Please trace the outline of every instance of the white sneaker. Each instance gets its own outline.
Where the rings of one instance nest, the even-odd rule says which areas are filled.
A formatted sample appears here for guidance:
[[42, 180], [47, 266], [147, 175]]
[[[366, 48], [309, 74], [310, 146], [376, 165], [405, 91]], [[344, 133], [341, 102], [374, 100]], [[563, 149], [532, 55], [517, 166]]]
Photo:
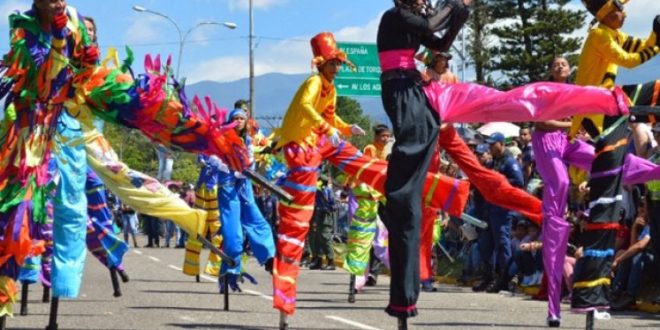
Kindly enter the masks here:
[[611, 316], [609, 312], [607, 311], [602, 311], [595, 310], [594, 313], [594, 318], [598, 320], [602, 320], [606, 321], [611, 320]]

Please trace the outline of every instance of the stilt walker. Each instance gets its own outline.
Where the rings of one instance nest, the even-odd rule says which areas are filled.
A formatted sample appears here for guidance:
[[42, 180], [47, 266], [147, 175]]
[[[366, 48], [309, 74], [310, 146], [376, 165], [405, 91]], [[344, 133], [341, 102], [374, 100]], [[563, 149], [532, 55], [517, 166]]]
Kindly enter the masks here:
[[[195, 207], [207, 211], [207, 216], [204, 231], [204, 237], [211, 237], [212, 243], [219, 248], [221, 247], [222, 239], [219, 232], [220, 226], [217, 191], [218, 191], [217, 178], [218, 173], [216, 168], [208, 163], [209, 156], [199, 155], [198, 160], [201, 166], [200, 174], [195, 189]], [[183, 274], [194, 276], [199, 280], [200, 270], [200, 255], [202, 248], [202, 243], [194, 238], [189, 237], [186, 243], [186, 248], [185, 257], [183, 265]], [[218, 276], [220, 268], [221, 258], [213, 253], [209, 253], [208, 260], [204, 270], [205, 273], [214, 276]]]
[[[227, 294], [225, 282], [235, 291], [241, 291], [237, 281], [241, 276], [246, 277], [256, 284], [253, 278], [247, 274], [242, 272], [241, 265], [241, 254], [243, 253], [244, 233], [249, 241], [253, 254], [258, 261], [268, 272], [272, 272], [273, 260], [275, 253], [275, 245], [271, 227], [259, 210], [254, 198], [254, 192], [251, 181], [239, 173], [232, 171], [223, 163], [216, 158], [212, 156], [213, 166], [217, 166], [218, 178], [218, 203], [220, 207], [221, 232], [223, 239], [224, 252], [237, 262], [232, 267], [222, 262], [220, 273], [222, 278], [220, 282], [220, 291]], [[234, 110], [229, 114], [227, 124], [232, 124], [238, 135], [243, 138], [249, 154], [252, 155], [252, 137], [248, 134], [249, 128], [247, 127], [248, 117], [245, 110], [239, 108]], [[250, 163], [254, 163], [252, 158]]]
[[[359, 289], [356, 285], [356, 276], [364, 276], [368, 273], [372, 246], [374, 240], [377, 232], [377, 218], [378, 202], [382, 199], [382, 195], [375, 190], [364, 183], [360, 183], [353, 188], [353, 195], [358, 204], [357, 208], [352, 217], [348, 233], [347, 250], [343, 268], [350, 273], [349, 290], [349, 303], [355, 303], [355, 295]], [[364, 155], [374, 159], [385, 160], [388, 156], [385, 146], [391, 137], [391, 132], [387, 126], [383, 125], [374, 126], [374, 142], [364, 147]]]
[[[627, 168], [637, 164], [627, 153], [626, 148], [630, 134], [627, 130], [626, 117], [608, 116], [579, 116], [574, 118], [570, 134], [572, 137], [580, 127], [584, 127], [595, 141], [595, 153], [589, 183], [590, 190], [589, 219], [581, 238], [580, 244], [584, 250], [583, 256], [577, 260], [573, 281], [573, 290], [571, 307], [573, 311], [587, 313], [587, 329], [593, 329], [594, 313], [609, 308], [609, 293], [611, 265], [614, 255], [613, 248], [620, 215], [623, 208], [622, 191]], [[649, 60], [659, 53], [660, 15], [653, 22], [653, 30], [649, 38], [641, 39], [629, 36], [619, 30], [623, 26], [625, 15], [622, 0], [582, 0], [588, 10], [599, 24], [590, 30], [580, 57], [576, 83], [580, 85], [614, 88], [619, 65], [631, 68], [639, 65]], [[656, 106], [660, 84], [653, 82], [645, 84], [623, 87], [629, 96], [632, 105]]]
[[192, 209], [153, 179], [131, 170], [121, 163], [92, 123], [92, 109], [105, 119], [140, 129], [152, 140], [194, 152], [219, 155], [234, 169], [241, 170], [247, 162], [244, 145], [233, 132], [219, 125], [213, 126], [209, 119], [192, 113], [178, 100], [186, 96], [182, 93], [167, 93], [167, 78], [149, 58], [149, 73], [136, 81], [123, 70], [97, 66], [98, 50], [90, 45], [81, 18], [75, 10], [61, 2], [35, 0], [31, 11], [11, 15], [11, 49], [2, 62], [3, 77], [0, 86], [0, 94], [6, 101], [6, 113], [0, 133], [0, 188], [0, 223], [5, 230], [11, 227], [15, 235], [4, 235], [0, 243], [4, 248], [0, 257], [1, 272], [0, 283], [0, 315], [8, 314], [16, 293], [14, 279], [26, 256], [41, 254], [44, 242], [34, 241], [29, 232], [29, 222], [45, 222], [45, 196], [50, 189], [47, 184], [47, 165], [52, 153], [62, 177], [55, 198], [53, 296], [49, 329], [55, 329], [59, 297], [76, 297], [79, 289], [84, 258], [84, 242], [78, 233], [85, 232], [87, 214], [84, 181], [87, 161], [103, 181], [125, 202], [141, 212], [174, 220], [193, 236], [201, 232], [205, 212]]

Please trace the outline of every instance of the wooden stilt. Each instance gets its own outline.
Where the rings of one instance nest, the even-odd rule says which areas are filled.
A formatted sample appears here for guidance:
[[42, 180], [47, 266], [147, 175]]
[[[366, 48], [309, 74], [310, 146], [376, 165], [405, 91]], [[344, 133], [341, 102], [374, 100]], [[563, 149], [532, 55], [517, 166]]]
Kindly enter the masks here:
[[286, 313], [282, 312], [280, 312], [279, 330], [288, 330], [288, 317]]
[[28, 315], [28, 304], [29, 284], [27, 283], [22, 283], [21, 295], [20, 314], [21, 316], [25, 316]]
[[586, 325], [585, 329], [588, 330], [594, 330], [594, 313], [596, 313], [592, 310], [593, 311], [589, 311], [586, 316]]
[[50, 287], [48, 287], [44, 285], [43, 288], [42, 301], [43, 303], [47, 303], [50, 302]]
[[226, 275], [219, 277], [219, 281], [222, 281], [221, 285], [222, 285], [224, 293], [224, 311], [229, 311], [229, 283], [228, 279]]
[[122, 295], [121, 288], [119, 282], [117, 271], [118, 270], [114, 267], [110, 269], [111, 283], [112, 281], [113, 291], [113, 296], [116, 297], [121, 297]]
[[195, 278], [196, 278], [196, 282], [199, 283], [200, 281], [200, 275], [196, 275]]
[[57, 321], [59, 302], [59, 298], [54, 296], [51, 300], [50, 311], [49, 319], [49, 323], [46, 328], [46, 330], [58, 330], [58, 326]]
[[407, 324], [407, 318], [405, 317], [402, 317], [398, 318], [398, 330], [406, 330], [408, 329]]
[[0, 330], [6, 330], [6, 315], [1, 317], [0, 318]]
[[350, 276], [349, 287], [349, 291], [348, 302], [351, 303], [355, 303], [356, 299], [355, 297], [356, 289], [355, 290], [356, 276], [352, 274]]

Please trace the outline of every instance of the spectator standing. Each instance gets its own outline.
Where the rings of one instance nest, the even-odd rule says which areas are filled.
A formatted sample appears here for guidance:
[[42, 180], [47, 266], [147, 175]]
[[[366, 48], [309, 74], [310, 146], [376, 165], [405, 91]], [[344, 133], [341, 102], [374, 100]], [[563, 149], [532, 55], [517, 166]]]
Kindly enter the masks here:
[[[502, 289], [507, 289], [508, 276], [507, 267], [512, 256], [510, 242], [512, 216], [514, 216], [513, 212], [494, 205], [489, 206], [489, 226], [484, 236], [479, 242], [480, 253], [485, 264], [487, 272], [492, 272], [492, 280], [485, 288], [487, 292], [492, 293], [498, 292]], [[489, 137], [486, 141], [489, 145], [491, 154], [493, 158], [493, 168], [497, 171], [505, 176], [511, 185], [519, 188], [523, 187], [524, 182], [521, 168], [516, 159], [514, 159], [505, 146], [505, 138], [502, 133], [496, 132]]]
[[122, 202], [120, 207], [120, 211], [122, 216], [122, 220], [124, 235], [124, 240], [127, 244], [128, 242], [129, 233], [132, 238], [133, 244], [135, 248], [139, 248], [136, 239], [138, 219], [136, 211], [127, 205]]
[[[313, 260], [309, 267], [311, 269], [334, 270], [334, 254], [332, 240], [334, 221], [332, 214], [335, 207], [334, 195], [330, 184], [326, 181], [322, 179], [316, 193], [314, 211], [312, 222], [312, 242], [311, 246], [312, 250]], [[325, 266], [322, 265], [322, 259], [325, 255], [327, 262]]]

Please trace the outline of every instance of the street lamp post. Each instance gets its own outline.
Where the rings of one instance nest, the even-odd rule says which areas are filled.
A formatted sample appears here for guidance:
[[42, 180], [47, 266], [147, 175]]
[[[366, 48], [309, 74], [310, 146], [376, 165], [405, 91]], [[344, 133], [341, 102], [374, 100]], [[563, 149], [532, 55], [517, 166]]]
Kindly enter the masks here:
[[141, 6], [135, 5], [131, 8], [138, 12], [143, 12], [153, 14], [161, 17], [166, 19], [172, 23], [176, 27], [179, 37], [179, 55], [177, 61], [176, 74], [175, 76], [177, 80], [180, 78], [179, 74], [180, 70], [180, 66], [183, 53], [183, 50], [186, 40], [192, 31], [201, 26], [208, 25], [216, 25], [223, 26], [229, 29], [234, 29], [238, 26], [232, 22], [225, 22], [221, 23], [219, 22], [209, 21], [201, 22], [197, 24], [190, 28], [184, 33], [177, 22], [173, 19], [167, 15], [156, 11], [151, 10]]
[[[182, 56], [183, 54], [183, 50], [186, 40], [192, 31], [201, 26], [208, 25], [218, 25], [223, 26], [229, 29], [234, 29], [238, 26], [232, 22], [225, 22], [221, 23], [212, 21], [201, 22], [191, 27], [184, 34], [177, 22], [166, 14], [148, 9], [141, 6], [135, 5], [131, 8], [138, 12], [148, 13], [159, 16], [168, 20], [176, 27], [179, 38], [179, 51], [176, 69], [176, 80], [180, 79], [179, 75]], [[167, 158], [163, 152], [157, 152], [159, 160], [159, 173], [168, 173], [167, 177], [159, 178], [163, 181], [170, 180], [172, 171], [173, 162], [167, 162]]]

